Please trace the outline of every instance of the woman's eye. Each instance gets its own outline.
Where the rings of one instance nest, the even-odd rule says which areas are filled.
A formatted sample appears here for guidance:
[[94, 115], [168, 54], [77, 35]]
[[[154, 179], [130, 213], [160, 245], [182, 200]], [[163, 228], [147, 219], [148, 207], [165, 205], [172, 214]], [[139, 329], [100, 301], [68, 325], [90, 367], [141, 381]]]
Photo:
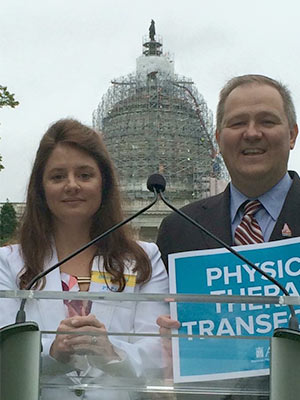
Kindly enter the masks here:
[[54, 182], [60, 181], [64, 179], [64, 175], [60, 174], [56, 174], [55, 176], [54, 174], [51, 178], [51, 180], [56, 181]]
[[86, 180], [90, 179], [91, 175], [88, 173], [82, 173], [81, 175], [80, 173], [80, 178], [84, 180]]

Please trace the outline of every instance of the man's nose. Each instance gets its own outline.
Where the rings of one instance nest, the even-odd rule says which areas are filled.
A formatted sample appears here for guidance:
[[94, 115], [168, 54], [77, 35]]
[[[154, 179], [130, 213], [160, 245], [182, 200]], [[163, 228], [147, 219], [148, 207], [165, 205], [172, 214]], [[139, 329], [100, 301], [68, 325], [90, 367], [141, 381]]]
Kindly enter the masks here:
[[244, 138], [250, 140], [254, 140], [259, 139], [262, 135], [261, 127], [253, 121], [250, 121], [246, 127], [244, 134]]

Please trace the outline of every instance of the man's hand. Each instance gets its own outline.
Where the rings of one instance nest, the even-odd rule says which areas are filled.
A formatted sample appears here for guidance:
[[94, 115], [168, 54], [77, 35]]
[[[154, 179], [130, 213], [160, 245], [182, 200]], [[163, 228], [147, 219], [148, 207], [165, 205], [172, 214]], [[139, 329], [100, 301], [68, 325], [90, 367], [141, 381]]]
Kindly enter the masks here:
[[171, 319], [169, 315], [162, 315], [157, 318], [157, 323], [160, 327], [159, 331], [162, 336], [161, 340], [162, 344], [162, 348], [164, 360], [166, 364], [165, 371], [165, 378], [171, 379], [173, 375], [172, 368], [172, 354], [171, 333], [171, 329], [177, 329], [180, 327], [180, 323], [176, 320]]
[[171, 319], [170, 315], [162, 315], [157, 318], [157, 321], [156, 321], [160, 328], [160, 334], [163, 335], [171, 334], [170, 330], [173, 329], [179, 329], [180, 325], [179, 321]]

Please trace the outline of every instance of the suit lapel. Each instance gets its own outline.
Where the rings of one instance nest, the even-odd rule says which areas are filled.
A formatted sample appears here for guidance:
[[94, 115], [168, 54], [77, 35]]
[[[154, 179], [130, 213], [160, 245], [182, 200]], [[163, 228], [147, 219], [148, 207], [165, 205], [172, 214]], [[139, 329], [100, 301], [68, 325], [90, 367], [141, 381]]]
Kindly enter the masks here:
[[300, 179], [296, 173], [289, 173], [292, 175], [293, 181], [290, 189], [288, 193], [280, 214], [274, 228], [269, 241], [279, 240], [287, 238], [283, 233], [283, 229], [285, 225], [290, 229], [291, 233], [291, 237], [296, 237], [300, 236]]
[[[204, 226], [209, 231], [229, 245], [231, 245], [232, 241], [231, 227], [230, 214], [230, 190], [228, 185], [224, 192], [214, 198], [213, 200], [202, 203], [202, 210], [201, 214], [202, 218], [197, 220], [200, 224]], [[208, 234], [203, 233], [203, 237], [207, 247], [205, 248], [212, 248], [223, 247], [216, 240], [207, 235]]]

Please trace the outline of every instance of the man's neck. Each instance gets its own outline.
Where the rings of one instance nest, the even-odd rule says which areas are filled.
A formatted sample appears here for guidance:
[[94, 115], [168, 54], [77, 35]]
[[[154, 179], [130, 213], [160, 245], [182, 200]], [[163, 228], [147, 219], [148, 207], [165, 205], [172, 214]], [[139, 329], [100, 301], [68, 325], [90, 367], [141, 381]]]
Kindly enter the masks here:
[[285, 176], [286, 172], [280, 177], [281, 178], [275, 181], [272, 176], [270, 180], [259, 180], [259, 179], [252, 181], [245, 182], [241, 182], [235, 183], [237, 182], [232, 181], [232, 183], [236, 188], [236, 189], [247, 197], [250, 198], [257, 198], [262, 195], [266, 193], [279, 183], [281, 179]]

